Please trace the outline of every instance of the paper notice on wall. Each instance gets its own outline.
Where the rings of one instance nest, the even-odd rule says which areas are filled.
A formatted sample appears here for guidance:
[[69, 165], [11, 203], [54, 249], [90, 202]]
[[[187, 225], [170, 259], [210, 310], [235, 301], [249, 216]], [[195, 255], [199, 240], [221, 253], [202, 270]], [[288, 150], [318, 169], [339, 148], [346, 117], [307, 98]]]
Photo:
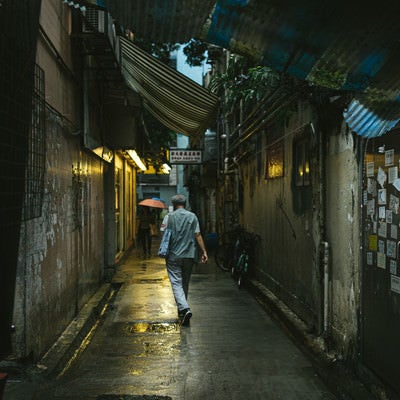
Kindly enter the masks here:
[[387, 242], [387, 246], [386, 253], [388, 257], [396, 259], [396, 242], [394, 241], [388, 240]]
[[395, 260], [390, 260], [390, 273], [394, 275], [397, 275], [397, 261]]
[[400, 277], [393, 275], [391, 275], [391, 291], [395, 292], [399, 294], [400, 294]]
[[389, 166], [394, 164], [394, 149], [390, 149], [390, 150], [385, 151], [385, 166]]
[[379, 211], [378, 216], [379, 214], [379, 219], [385, 219], [386, 217], [386, 209], [383, 205], [382, 207], [379, 207]]
[[374, 162], [369, 162], [367, 163], [366, 164], [366, 173], [367, 177], [373, 177], [374, 175]]
[[388, 168], [388, 183], [390, 184], [394, 183], [397, 178], [398, 180], [398, 167], [396, 166], [394, 167], [392, 167]]
[[400, 179], [395, 179], [393, 183], [393, 185], [397, 191], [400, 191]]
[[378, 252], [381, 253], [385, 253], [385, 241], [380, 239], [379, 241], [378, 239]]
[[377, 255], [377, 267], [381, 268], [382, 269], [386, 269], [386, 255], [384, 253], [380, 252], [378, 252]]
[[386, 203], [386, 189], [379, 189], [378, 192], [378, 204], [381, 205], [385, 205]]
[[393, 211], [391, 210], [387, 210], [385, 211], [386, 213], [386, 222], [391, 224], [393, 219]]
[[395, 196], [391, 194], [389, 200], [389, 208], [394, 214], [398, 214], [399, 210], [400, 201], [399, 197]]
[[377, 176], [377, 180], [380, 186], [383, 188], [385, 183], [387, 179], [387, 176], [383, 169], [380, 167], [379, 167]]
[[367, 215], [374, 215], [375, 213], [375, 199], [372, 199], [368, 201], [367, 206]]
[[371, 265], [372, 267], [373, 263], [373, 253], [371, 252], [367, 252], [366, 256], [367, 265]]
[[378, 236], [386, 238], [387, 236], [387, 226], [386, 222], [380, 221], [378, 225]]
[[397, 241], [398, 235], [398, 229], [397, 225], [392, 224], [391, 227], [391, 231], [390, 236], [392, 239], [396, 239]]
[[377, 235], [369, 235], [369, 250], [372, 251], [377, 251], [378, 240], [377, 239]]
[[377, 183], [375, 179], [369, 178], [368, 177], [367, 184], [367, 191], [371, 196], [376, 197], [377, 195]]

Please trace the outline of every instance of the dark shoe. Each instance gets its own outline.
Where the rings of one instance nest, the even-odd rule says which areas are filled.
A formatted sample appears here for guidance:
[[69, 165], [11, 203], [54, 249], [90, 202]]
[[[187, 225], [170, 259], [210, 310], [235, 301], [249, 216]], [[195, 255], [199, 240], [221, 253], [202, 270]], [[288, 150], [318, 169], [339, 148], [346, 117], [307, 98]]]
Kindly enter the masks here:
[[188, 326], [190, 323], [190, 319], [192, 316], [192, 311], [191, 313], [190, 309], [186, 309], [182, 311], [181, 318], [181, 325], [184, 326]]

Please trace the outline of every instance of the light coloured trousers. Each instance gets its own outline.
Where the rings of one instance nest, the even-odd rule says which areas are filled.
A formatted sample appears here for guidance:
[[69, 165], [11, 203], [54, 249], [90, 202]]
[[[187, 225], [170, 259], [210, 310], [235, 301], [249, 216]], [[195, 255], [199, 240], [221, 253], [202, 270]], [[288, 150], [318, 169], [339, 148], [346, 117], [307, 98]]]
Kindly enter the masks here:
[[166, 263], [167, 270], [173, 293], [178, 310], [178, 312], [190, 308], [187, 301], [189, 288], [189, 283], [193, 267], [194, 262], [194, 258], [176, 258], [172, 257], [167, 258]]

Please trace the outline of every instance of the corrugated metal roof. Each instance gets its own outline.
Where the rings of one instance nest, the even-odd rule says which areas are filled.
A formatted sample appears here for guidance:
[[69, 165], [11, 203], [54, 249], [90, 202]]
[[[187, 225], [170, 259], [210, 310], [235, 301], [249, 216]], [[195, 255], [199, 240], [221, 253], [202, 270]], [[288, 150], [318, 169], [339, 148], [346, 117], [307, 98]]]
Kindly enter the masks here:
[[380, 136], [384, 134], [395, 127], [399, 120], [400, 119], [392, 119], [388, 116], [387, 118], [381, 117], [374, 112], [374, 111], [367, 108], [356, 99], [354, 99], [350, 104], [343, 114], [346, 121], [351, 130], [355, 132], [359, 135], [368, 138]]
[[[112, 15], [138, 35], [159, 42], [185, 42], [194, 36], [237, 53], [246, 53], [255, 56], [260, 62], [278, 71], [287, 73], [314, 84], [332, 89], [347, 90], [366, 94], [366, 100], [357, 97], [359, 103], [377, 117], [376, 126], [380, 132], [390, 125], [384, 115], [389, 108], [390, 121], [399, 120], [394, 115], [398, 112], [400, 96], [400, 25], [398, 21], [400, 13], [400, 0], [387, 0], [383, 3], [369, 2], [362, 0], [279, 0], [219, 0], [215, 2], [208, 0], [104, 0]], [[345, 116], [351, 121], [353, 115], [358, 118], [365, 114], [358, 107], [350, 106]], [[362, 135], [363, 129], [354, 131]]]
[[214, 5], [214, 0], [134, 0], [105, 0], [108, 10], [118, 21], [124, 27], [131, 30], [140, 38], [147, 38], [155, 42], [185, 43], [194, 37], [199, 37], [209, 15]]
[[400, 25], [397, 20], [400, 10], [400, 1], [385, 1], [385, 5], [358, 0], [352, 1], [290, 0], [277, 2], [270, 0], [219, 0], [216, 5], [207, 35], [207, 39], [214, 44], [228, 48], [234, 52], [249, 53], [261, 59], [264, 64], [278, 71], [288, 73], [313, 84], [332, 89], [355, 91], [355, 99], [346, 110], [344, 117], [350, 128], [359, 135], [370, 137], [381, 135], [393, 128], [400, 119], [400, 106], [399, 102], [400, 88], [400, 45]]

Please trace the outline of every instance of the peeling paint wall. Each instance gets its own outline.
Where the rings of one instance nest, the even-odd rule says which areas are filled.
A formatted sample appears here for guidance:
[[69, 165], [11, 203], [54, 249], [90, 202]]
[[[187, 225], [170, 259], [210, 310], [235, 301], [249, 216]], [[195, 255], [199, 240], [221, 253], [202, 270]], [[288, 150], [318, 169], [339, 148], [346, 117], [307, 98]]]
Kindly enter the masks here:
[[67, 119], [72, 125], [80, 126], [80, 93], [79, 76], [73, 68], [68, 30], [69, 18], [69, 7], [56, 0], [43, 0], [41, 14], [42, 30], [38, 40], [37, 63], [44, 72], [46, 112], [39, 117], [45, 119], [45, 137], [44, 193], [40, 215], [22, 222], [14, 313], [15, 332], [14, 337], [14, 354], [19, 357], [31, 356], [35, 361], [49, 348], [103, 281], [104, 261], [104, 214], [103, 162], [95, 155], [81, 150], [81, 138], [71, 131]]
[[[47, 128], [47, 136], [45, 193], [41, 217], [26, 221], [22, 226], [19, 260], [15, 320], [16, 328], [16, 350], [20, 357], [31, 353], [36, 359], [52, 344], [102, 282], [104, 262], [104, 234], [102, 161], [80, 151], [79, 138], [69, 137], [63, 134], [61, 128], [54, 125]], [[80, 166], [80, 171], [73, 170], [72, 166]]]
[[[257, 278], [268, 287], [285, 302], [304, 320], [311, 326], [317, 325], [319, 309], [319, 290], [316, 273], [318, 268], [319, 246], [319, 225], [313, 220], [318, 214], [318, 196], [314, 202], [314, 214], [312, 207], [300, 214], [294, 212], [292, 181], [293, 140], [306, 129], [312, 119], [311, 109], [301, 107], [301, 111], [293, 117], [288, 125], [282, 128], [280, 135], [283, 145], [284, 163], [283, 176], [265, 180], [265, 171], [268, 151], [267, 138], [272, 132], [265, 132], [261, 147], [256, 145], [257, 158], [253, 155], [246, 163], [242, 163], [241, 170], [242, 180], [244, 187], [244, 206], [241, 221], [246, 228], [259, 234], [262, 238], [259, 255]], [[315, 182], [320, 181], [314, 167]], [[261, 158], [261, 166], [258, 160], [257, 157]]]
[[244, 206], [241, 215], [241, 223], [249, 230], [257, 233], [263, 238], [259, 250], [256, 277], [290, 307], [318, 335], [323, 333], [324, 323], [324, 274], [321, 250], [323, 239], [329, 243], [329, 257], [328, 332], [338, 352], [346, 356], [353, 353], [357, 347], [359, 296], [360, 247], [359, 232], [359, 178], [354, 139], [344, 126], [327, 134], [328, 139], [323, 139], [322, 132], [315, 128], [311, 150], [312, 206], [300, 213], [295, 211], [293, 191], [293, 147], [296, 139], [312, 121], [314, 127], [318, 127], [317, 118], [307, 106], [300, 104], [297, 112], [282, 130], [284, 153], [284, 169], [282, 178], [264, 179], [268, 150], [266, 138], [272, 131], [264, 132], [262, 146], [255, 145], [250, 157], [240, 163], [240, 174], [243, 187]]
[[346, 355], [355, 349], [349, 348], [357, 343], [359, 296], [359, 276], [361, 264], [359, 251], [360, 247], [359, 228], [359, 185], [358, 164], [356, 159], [354, 137], [343, 125], [341, 132], [329, 138], [327, 161], [327, 238], [330, 247], [331, 263], [331, 289], [329, 305], [331, 334], [340, 352]]

